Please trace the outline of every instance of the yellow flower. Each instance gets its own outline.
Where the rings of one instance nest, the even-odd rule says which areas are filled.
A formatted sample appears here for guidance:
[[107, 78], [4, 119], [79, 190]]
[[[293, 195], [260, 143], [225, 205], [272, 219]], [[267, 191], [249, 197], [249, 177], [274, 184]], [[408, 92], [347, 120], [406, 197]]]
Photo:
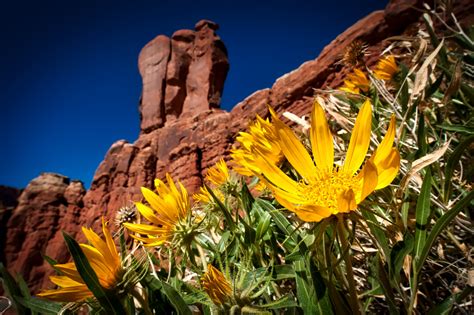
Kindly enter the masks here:
[[229, 171], [227, 167], [226, 162], [221, 158], [214, 166], [209, 169], [207, 173], [205, 178], [214, 185], [219, 186], [225, 183], [229, 180]]
[[219, 305], [225, 304], [225, 303], [232, 293], [231, 285], [225, 277], [222, 272], [217, 269], [210, 264], [208, 264], [208, 269], [206, 273], [201, 277], [201, 284], [204, 290], [210, 297], [214, 304]]
[[[249, 132], [240, 132], [238, 137], [236, 139], [242, 146], [238, 149], [231, 150], [231, 156], [234, 163], [233, 170], [242, 175], [247, 176], [252, 176], [261, 172], [258, 166], [260, 162], [252, 152], [258, 147], [259, 151], [263, 153], [267, 159], [275, 164], [281, 163], [282, 155], [281, 150], [277, 141], [277, 134], [274, 126], [268, 119], [264, 119], [257, 115], [255, 120], [249, 127]], [[270, 107], [270, 111], [273, 112], [273, 111]]]
[[[206, 187], [200, 187], [200, 193], [193, 194], [193, 198], [195, 202], [199, 202], [205, 204], [213, 204], [214, 200]], [[213, 190], [213, 191], [216, 196], [219, 200], [223, 202], [225, 198], [223, 194], [220, 190], [217, 189]]]
[[347, 76], [346, 80], [344, 80], [344, 85], [340, 88], [339, 89], [343, 91], [356, 94], [360, 94], [360, 91], [367, 92], [369, 91], [370, 86], [370, 82], [365, 73], [361, 71], [362, 70], [356, 68], [354, 71]]
[[289, 177], [273, 163], [262, 156], [265, 162], [260, 165], [262, 169], [261, 179], [273, 193], [278, 202], [289, 210], [297, 214], [300, 219], [309, 222], [317, 222], [334, 214], [355, 210], [360, 203], [374, 190], [384, 188], [392, 182], [399, 170], [400, 158], [398, 151], [393, 146], [395, 131], [395, 118], [392, 116], [386, 135], [376, 150], [366, 162], [363, 168], [358, 172], [364, 160], [370, 144], [371, 124], [371, 117], [372, 113], [370, 101], [367, 100], [360, 109], [352, 134], [345, 160], [341, 167], [334, 165], [334, 151], [333, 140], [322, 108], [317, 102], [312, 109], [310, 139], [313, 159], [289, 127], [276, 119], [275, 126], [278, 131], [280, 146], [284, 155], [300, 176], [301, 180], [295, 180]]
[[[102, 287], [108, 289], [112, 289], [120, 282], [122, 274], [121, 260], [110, 232], [107, 227], [107, 224], [103, 217], [102, 222], [102, 228], [105, 240], [101, 238], [91, 229], [81, 228], [90, 245], [81, 243], [80, 245], [92, 268], [96, 273]], [[78, 302], [93, 296], [92, 292], [88, 288], [82, 279], [73, 261], [65, 264], [57, 264], [53, 266], [65, 275], [59, 276], [50, 276], [50, 280], [60, 288], [52, 290], [46, 290], [38, 294], [39, 297], [43, 297], [54, 301], [63, 302]]]
[[187, 191], [182, 184], [178, 182], [179, 190], [175, 185], [170, 175], [166, 173], [166, 176], [169, 187], [165, 185], [165, 183], [158, 179], [155, 180], [156, 193], [142, 186], [141, 190], [144, 197], [150, 206], [137, 202], [136, 207], [143, 217], [152, 223], [152, 225], [127, 223], [122, 224], [128, 229], [133, 232], [145, 235], [148, 237], [142, 237], [135, 235], [131, 236], [143, 242], [145, 246], [158, 246], [170, 240], [177, 229], [186, 218], [190, 212], [190, 205]]
[[374, 75], [377, 79], [382, 80], [388, 81], [392, 79], [395, 74], [399, 71], [399, 69], [395, 61], [395, 57], [393, 55], [389, 55], [379, 60], [374, 70]]

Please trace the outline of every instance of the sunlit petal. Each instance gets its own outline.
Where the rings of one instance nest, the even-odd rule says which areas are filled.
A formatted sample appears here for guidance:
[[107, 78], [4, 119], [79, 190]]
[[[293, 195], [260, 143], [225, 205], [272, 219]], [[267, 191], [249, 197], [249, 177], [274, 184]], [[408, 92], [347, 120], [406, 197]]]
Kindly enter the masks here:
[[345, 171], [352, 175], [358, 170], [365, 158], [370, 143], [371, 127], [371, 123], [372, 113], [370, 101], [366, 100], [362, 106], [357, 117], [350, 141], [343, 167], [344, 171]]
[[311, 119], [311, 128], [310, 137], [313, 157], [315, 161], [318, 168], [324, 170], [328, 171], [332, 170], [333, 165], [334, 161], [334, 146], [332, 137], [325, 115], [324, 111], [319, 103], [315, 102], [313, 108]]
[[376, 165], [378, 173], [378, 183], [375, 189], [381, 189], [389, 185], [393, 180], [399, 172], [400, 162], [400, 154], [396, 148], [392, 148], [389, 155], [377, 165]]
[[341, 212], [348, 212], [356, 209], [357, 205], [355, 198], [355, 195], [352, 189], [348, 189], [339, 195], [338, 200], [338, 211]]
[[378, 176], [377, 169], [374, 164], [371, 160], [367, 160], [367, 161], [362, 170], [360, 174], [361, 180], [362, 181], [361, 185], [362, 189], [360, 195], [356, 197], [357, 204], [361, 202], [370, 194], [374, 191], [377, 186], [378, 180]]
[[313, 177], [317, 170], [310, 156], [305, 148], [302, 144], [294, 134], [289, 127], [288, 127], [281, 122], [275, 122], [276, 127], [281, 141], [281, 149], [284, 155], [290, 163], [302, 177], [306, 177], [309, 178]]

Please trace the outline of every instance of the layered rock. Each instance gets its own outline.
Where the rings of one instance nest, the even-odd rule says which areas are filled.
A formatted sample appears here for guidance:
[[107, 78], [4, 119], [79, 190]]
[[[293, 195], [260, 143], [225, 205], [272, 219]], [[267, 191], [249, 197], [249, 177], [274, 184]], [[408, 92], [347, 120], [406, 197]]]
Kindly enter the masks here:
[[[39, 287], [46, 285], [45, 276], [51, 273], [51, 269], [41, 255], [45, 254], [60, 260], [66, 260], [68, 256], [61, 234], [61, 229], [73, 234], [77, 231], [78, 220], [83, 208], [82, 199], [86, 191], [80, 181], [72, 181], [67, 177], [52, 173], [44, 173], [32, 180], [19, 196], [18, 204], [12, 213], [7, 225], [7, 236], [4, 251], [6, 264], [12, 273], [21, 272], [27, 282]], [[70, 229], [71, 225], [75, 229]]]
[[7, 225], [13, 211], [18, 204], [18, 199], [21, 193], [20, 189], [0, 185], [0, 261], [4, 262], [5, 260], [4, 251], [7, 234]]
[[[5, 250], [7, 266], [14, 271], [22, 271], [34, 290], [45, 286], [44, 277], [50, 269], [45, 267], [40, 254], [45, 253], [62, 262], [68, 257], [59, 232], [62, 229], [81, 238], [80, 227], [84, 225], [99, 228], [101, 215], [113, 220], [117, 210], [133, 201], [141, 200], [140, 186], [152, 187], [154, 177], [163, 178], [167, 172], [181, 181], [191, 193], [198, 189], [207, 170], [221, 157], [228, 159], [236, 134], [247, 127], [256, 114], [267, 116], [267, 103], [280, 112], [288, 110], [298, 115], [309, 114], [315, 89], [339, 86], [349, 69], [338, 62], [346, 46], [355, 40], [362, 40], [368, 44], [371, 55], [366, 61], [369, 66], [373, 64], [380, 53], [388, 44], [384, 39], [395, 35], [415, 33], [418, 29], [420, 11], [412, 9], [419, 1], [391, 1], [386, 11], [377, 11], [364, 18], [340, 35], [323, 50], [318, 58], [304, 63], [297, 69], [276, 80], [272, 87], [257, 91], [235, 106], [230, 113], [218, 109], [223, 89], [223, 84], [229, 67], [225, 46], [216, 34], [217, 25], [209, 21], [202, 21], [196, 24], [195, 30], [181, 30], [174, 33], [170, 38], [160, 35], [145, 46], [139, 55], [139, 69], [143, 79], [143, 89], [140, 104], [141, 133], [133, 144], [121, 139], [112, 145], [95, 173], [90, 189], [86, 193], [80, 184], [58, 175], [44, 174], [32, 181], [21, 195], [18, 205], [13, 212], [7, 226], [8, 234]], [[407, 24], [394, 23], [399, 18]]]
[[203, 20], [196, 24], [195, 31], [189, 30], [179, 30], [172, 35], [171, 39], [163, 35], [159, 35], [145, 46], [140, 53], [138, 64], [143, 83], [143, 89], [140, 104], [141, 132], [148, 133], [163, 126], [167, 122], [173, 121], [182, 115], [192, 116], [199, 112], [219, 107], [225, 79], [229, 68], [226, 47], [215, 32], [219, 28], [215, 22]]

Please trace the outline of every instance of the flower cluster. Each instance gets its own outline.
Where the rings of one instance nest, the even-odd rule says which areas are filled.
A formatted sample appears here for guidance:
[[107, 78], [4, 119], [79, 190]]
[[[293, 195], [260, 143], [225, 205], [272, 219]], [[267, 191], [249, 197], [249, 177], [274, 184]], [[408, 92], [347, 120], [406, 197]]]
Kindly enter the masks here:
[[[307, 110], [309, 122], [291, 113], [278, 114], [270, 105], [268, 117], [256, 116], [245, 131], [239, 132], [228, 160], [221, 159], [202, 173], [201, 187], [193, 187], [191, 199], [185, 186], [169, 174], [154, 181], [154, 187], [141, 187], [142, 199], [116, 210], [116, 224], [110, 228], [102, 218], [102, 237], [89, 228], [81, 229], [87, 242], [79, 244], [69, 235], [64, 236], [73, 261], [58, 264], [48, 259], [59, 274], [49, 277], [55, 288], [42, 291], [35, 297], [22, 296], [16, 301], [20, 313], [27, 308], [33, 312], [88, 311], [99, 314], [198, 314], [362, 313], [366, 310], [397, 313], [399, 308], [409, 314], [418, 313], [419, 300], [427, 300], [430, 293], [418, 283], [435, 240], [450, 221], [471, 203], [474, 196], [453, 166], [466, 160], [462, 152], [473, 141], [469, 136], [452, 142], [460, 143], [448, 160], [437, 161], [448, 149], [450, 142], [427, 158], [422, 156], [436, 144], [427, 145], [427, 139], [446, 139], [454, 129], [465, 132], [466, 128], [439, 126], [440, 112], [426, 114], [418, 105], [424, 102], [461, 104], [468, 93], [455, 93], [456, 84], [442, 84], [447, 66], [437, 73], [439, 82], [433, 86], [421, 80], [426, 74], [412, 74], [423, 66], [415, 65], [408, 72], [406, 65], [398, 64], [392, 55], [382, 57], [372, 70], [362, 67], [368, 48], [361, 42], [354, 42], [344, 54], [343, 63], [353, 69], [338, 91], [330, 90], [320, 94]], [[468, 288], [442, 302], [443, 310], [452, 310], [454, 303], [470, 292]], [[469, 107], [459, 108], [445, 104], [444, 111], [462, 120]], [[304, 126], [302, 133], [286, 123], [285, 118]], [[415, 88], [433, 91], [410, 97]], [[21, 294], [25, 289], [18, 286], [9, 291]], [[6, 272], [0, 263], [0, 277]], [[450, 181], [454, 174], [459, 177], [457, 181]], [[445, 201], [443, 208], [432, 209]]]

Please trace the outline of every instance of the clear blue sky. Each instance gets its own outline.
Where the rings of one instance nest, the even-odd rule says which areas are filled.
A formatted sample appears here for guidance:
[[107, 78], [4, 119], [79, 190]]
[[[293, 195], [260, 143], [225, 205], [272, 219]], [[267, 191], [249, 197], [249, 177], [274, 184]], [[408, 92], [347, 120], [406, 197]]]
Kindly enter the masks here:
[[44, 1], [3, 1], [0, 7], [1, 59], [0, 64], [0, 129], [2, 142], [0, 146], [0, 184], [21, 188], [42, 172], [55, 172], [83, 181], [88, 188], [95, 171], [111, 144], [119, 139], [136, 140], [139, 131], [138, 101], [141, 90], [141, 80], [137, 68], [137, 59], [140, 49], [158, 34], [171, 35], [176, 29], [193, 28], [195, 23], [204, 18], [213, 20], [221, 26], [218, 32], [226, 45], [229, 53], [230, 69], [225, 85], [222, 108], [229, 109], [254, 91], [271, 86], [275, 79], [299, 66], [302, 62], [316, 58], [322, 48], [353, 23], [374, 10], [384, 8], [388, 1], [374, 0], [348, 1], [184, 1], [142, 0], [138, 1], [80, 0]]

